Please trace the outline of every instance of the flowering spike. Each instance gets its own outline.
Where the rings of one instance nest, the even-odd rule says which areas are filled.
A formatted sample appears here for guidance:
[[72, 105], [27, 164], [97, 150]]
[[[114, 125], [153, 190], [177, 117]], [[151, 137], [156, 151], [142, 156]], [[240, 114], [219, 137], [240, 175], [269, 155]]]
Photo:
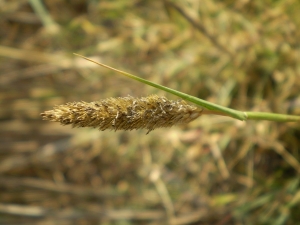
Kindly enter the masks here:
[[185, 101], [181, 100], [173, 101], [166, 98], [153, 95], [147, 96], [149, 97], [136, 98], [130, 96], [128, 97], [110, 98], [95, 102], [88, 103], [86, 102], [74, 102], [56, 106], [52, 110], [41, 113], [42, 119], [52, 121], [59, 122], [63, 125], [72, 124], [73, 127], [93, 127], [102, 130], [110, 129], [113, 130], [121, 130], [148, 129], [148, 133], [156, 128], [165, 127], [170, 127], [175, 125], [188, 123], [197, 118], [201, 115], [202, 110], [194, 106], [188, 105]]

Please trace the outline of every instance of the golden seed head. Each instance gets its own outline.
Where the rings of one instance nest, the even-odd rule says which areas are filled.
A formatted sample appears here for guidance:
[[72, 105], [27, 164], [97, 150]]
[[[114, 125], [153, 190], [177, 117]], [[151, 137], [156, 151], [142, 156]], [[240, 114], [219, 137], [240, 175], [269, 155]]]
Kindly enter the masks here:
[[95, 102], [88, 103], [86, 102], [74, 102], [56, 106], [52, 110], [41, 113], [42, 119], [52, 121], [59, 122], [63, 125], [71, 124], [75, 127], [93, 127], [102, 130], [110, 129], [115, 130], [119, 130], [148, 129], [148, 132], [157, 128], [164, 127], [170, 127], [175, 125], [188, 123], [201, 115], [202, 109], [189, 105], [184, 100], [176, 100], [178, 101], [169, 100], [164, 97], [160, 97], [155, 95], [140, 98], [128, 97], [110, 98]]

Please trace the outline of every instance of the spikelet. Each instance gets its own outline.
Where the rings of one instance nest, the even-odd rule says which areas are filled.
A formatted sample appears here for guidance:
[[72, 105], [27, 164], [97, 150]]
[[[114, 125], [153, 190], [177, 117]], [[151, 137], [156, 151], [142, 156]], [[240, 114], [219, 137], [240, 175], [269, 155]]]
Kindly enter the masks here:
[[154, 95], [147, 96], [149, 97], [135, 98], [130, 96], [128, 97], [110, 98], [95, 102], [88, 103], [86, 102], [74, 102], [56, 106], [52, 110], [41, 113], [42, 119], [52, 121], [59, 122], [63, 125], [71, 124], [75, 127], [92, 127], [97, 128], [103, 131], [107, 129], [116, 130], [148, 129], [148, 133], [156, 128], [165, 127], [170, 127], [175, 125], [188, 123], [201, 115], [202, 109], [189, 105], [184, 100], [179, 100], [175, 101]]

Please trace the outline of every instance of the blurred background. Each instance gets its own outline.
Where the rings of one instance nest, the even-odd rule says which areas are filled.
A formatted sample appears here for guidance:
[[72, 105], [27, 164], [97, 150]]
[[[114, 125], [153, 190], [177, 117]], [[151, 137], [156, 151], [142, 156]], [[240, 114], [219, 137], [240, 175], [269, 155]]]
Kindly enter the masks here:
[[300, 126], [296, 123], [281, 123], [261, 121], [243, 122], [220, 116], [203, 116], [185, 126], [154, 130], [147, 135], [147, 130], [130, 131], [102, 131], [86, 128], [77, 129], [41, 120], [40, 113], [56, 105], [74, 101], [96, 101], [104, 98], [132, 96], [138, 97], [156, 94], [173, 99], [178, 98], [126, 78], [73, 55], [74, 52], [169, 87], [227, 107], [249, 111], [264, 111], [300, 115], [300, 4], [298, 0], [234, 1], [189, 0], [185, 1], [169, 0], [0, 0], [0, 201], [0, 224], [115, 224], [120, 225], [143, 224], [211, 224], [222, 225], [239, 224], [299, 224], [300, 218]]

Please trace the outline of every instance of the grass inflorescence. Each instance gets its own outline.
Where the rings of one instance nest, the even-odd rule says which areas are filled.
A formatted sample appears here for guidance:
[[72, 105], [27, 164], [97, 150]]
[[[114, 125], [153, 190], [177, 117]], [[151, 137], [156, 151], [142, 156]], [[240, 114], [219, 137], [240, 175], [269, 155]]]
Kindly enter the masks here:
[[194, 106], [188, 104], [182, 100], [169, 100], [164, 97], [160, 97], [156, 95], [151, 95], [147, 97], [135, 98], [130, 96], [126, 97], [110, 98], [99, 101], [87, 103], [88, 102], [73, 102], [62, 105], [55, 106], [53, 110], [47, 111], [41, 114], [44, 120], [48, 120], [61, 123], [63, 125], [67, 125], [72, 124], [73, 127], [90, 127], [97, 128], [100, 130], [104, 130], [108, 129], [113, 130], [123, 130], [144, 129], [148, 129], [148, 132], [161, 127], [170, 127], [175, 125], [188, 123], [197, 118], [201, 115], [202, 110]]

